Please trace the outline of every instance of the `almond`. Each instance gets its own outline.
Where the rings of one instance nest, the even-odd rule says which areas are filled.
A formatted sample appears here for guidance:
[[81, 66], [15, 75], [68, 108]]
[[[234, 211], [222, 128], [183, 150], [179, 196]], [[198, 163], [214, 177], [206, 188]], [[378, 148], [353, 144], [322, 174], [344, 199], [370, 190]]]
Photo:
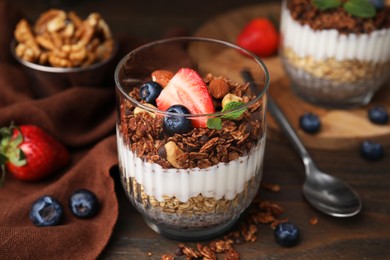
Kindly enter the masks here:
[[174, 73], [170, 71], [164, 70], [156, 70], [152, 72], [151, 77], [152, 75], [152, 80], [158, 83], [164, 88], [168, 83], [174, 75]]
[[225, 79], [219, 78], [214, 78], [209, 84], [209, 89], [210, 93], [214, 98], [219, 99], [223, 98], [225, 95], [229, 93], [229, 86]]

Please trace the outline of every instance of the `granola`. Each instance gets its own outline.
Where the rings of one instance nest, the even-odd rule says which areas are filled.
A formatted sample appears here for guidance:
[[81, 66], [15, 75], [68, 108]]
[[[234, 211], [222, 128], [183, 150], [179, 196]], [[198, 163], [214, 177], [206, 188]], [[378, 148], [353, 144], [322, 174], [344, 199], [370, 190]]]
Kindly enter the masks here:
[[[241, 219], [237, 228], [209, 242], [191, 244], [179, 243], [175, 253], [176, 256], [180, 256], [185, 255], [189, 259], [220, 259], [219, 256], [223, 255], [224, 259], [232, 259], [236, 260], [240, 259], [240, 254], [237, 247], [238, 246], [245, 243], [252, 243], [257, 241], [258, 225], [269, 225], [271, 229], [275, 228], [277, 224], [288, 221], [288, 217], [282, 217], [284, 211], [281, 205], [271, 201], [259, 200], [257, 196], [252, 203], [247, 215]], [[315, 225], [318, 221], [316, 217], [310, 219], [311, 224]]]
[[314, 60], [312, 57], [299, 57], [294, 51], [289, 48], [285, 48], [283, 51], [285, 56], [293, 66], [304, 69], [306, 72], [311, 74], [315, 77], [322, 78], [328, 80], [334, 81], [340, 84], [347, 83], [360, 82], [374, 78], [389, 70], [390, 66], [390, 61], [383, 63], [376, 63], [367, 61], [353, 60], [349, 60], [337, 61], [334, 57], [319, 61]]
[[[198, 72], [191, 68], [179, 68], [176, 73], [160, 69], [148, 72], [148, 76], [141, 81], [133, 82], [125, 65], [119, 77], [126, 90], [126, 95], [119, 95], [117, 128], [119, 163], [124, 188], [131, 202], [143, 215], [148, 225], [158, 233], [174, 238], [203, 239], [220, 234], [231, 227], [238, 219], [240, 215], [250, 204], [258, 190], [262, 174], [262, 163], [265, 145], [265, 99], [260, 95], [261, 91], [253, 85], [236, 83], [224, 77], [207, 74], [202, 78]], [[193, 258], [202, 257], [206, 259], [214, 259], [214, 254], [206, 247], [199, 247], [194, 250], [182, 249], [183, 254]], [[226, 258], [236, 257], [235, 251], [228, 251]], [[246, 237], [253, 239], [253, 227]], [[167, 110], [170, 114], [162, 112]]]
[[333, 10], [327, 10], [326, 12], [322, 12], [315, 7], [311, 0], [288, 0], [287, 5], [293, 18], [303, 25], [308, 25], [315, 30], [334, 29], [338, 30], [341, 33], [367, 33], [384, 28], [390, 28], [390, 7], [386, 7], [377, 11], [377, 15], [372, 19], [364, 19], [352, 16], [349, 14], [341, 7]]
[[[127, 100], [123, 100], [120, 105], [121, 115], [119, 130], [123, 137], [125, 142], [137, 156], [148, 162], [156, 163], [160, 165], [164, 168], [174, 167], [171, 162], [167, 160], [164, 145], [171, 141], [174, 142], [183, 153], [176, 161], [180, 168], [207, 168], [222, 162], [226, 163], [248, 153], [251, 149], [263, 136], [263, 123], [262, 112], [265, 108], [260, 100], [243, 114], [243, 118], [239, 120], [223, 120], [221, 130], [205, 128], [194, 128], [189, 133], [183, 134], [179, 134], [169, 137], [163, 135], [163, 126], [162, 117], [154, 117], [149, 113], [140, 113], [134, 114], [135, 107]], [[244, 93], [248, 91], [248, 84], [240, 85], [224, 79], [228, 84], [230, 93], [240, 97], [244, 98]], [[129, 94], [129, 96], [140, 102], [144, 102], [139, 98], [139, 88], [135, 87]], [[221, 78], [208, 74], [204, 80], [207, 84], [213, 81], [214, 78]], [[217, 107], [222, 107], [222, 101], [214, 98]], [[254, 96], [245, 96], [247, 102]]]
[[282, 61], [285, 68], [288, 73], [297, 83], [293, 84], [293, 88], [302, 95], [328, 102], [347, 100], [359, 97], [377, 90], [386, 79], [390, 68], [390, 61], [377, 63], [370, 61], [364, 61], [356, 59], [350, 60], [337, 60], [334, 58], [328, 58], [324, 60], [316, 60], [310, 56], [300, 57], [291, 48], [284, 48], [282, 51], [283, 54]]
[[138, 183], [135, 179], [131, 178], [131, 183], [129, 183], [129, 179], [123, 180], [126, 191], [132, 191], [132, 199], [136, 205], [143, 205], [145, 211], [149, 212], [149, 218], [159, 222], [163, 221], [165, 224], [172, 225], [179, 229], [185, 228], [189, 226], [196, 227], [213, 226], [221, 223], [225, 223], [231, 220], [232, 216], [238, 216], [240, 211], [244, 210], [250, 203], [250, 198], [254, 196], [258, 189], [257, 180], [253, 179], [247, 182], [245, 186], [244, 191], [236, 195], [234, 199], [229, 200], [225, 198], [217, 199], [213, 197], [207, 197], [201, 194], [190, 198], [187, 202], [183, 202], [174, 196], [163, 196], [163, 200], [160, 201], [153, 196], [149, 195], [144, 191], [143, 186]]

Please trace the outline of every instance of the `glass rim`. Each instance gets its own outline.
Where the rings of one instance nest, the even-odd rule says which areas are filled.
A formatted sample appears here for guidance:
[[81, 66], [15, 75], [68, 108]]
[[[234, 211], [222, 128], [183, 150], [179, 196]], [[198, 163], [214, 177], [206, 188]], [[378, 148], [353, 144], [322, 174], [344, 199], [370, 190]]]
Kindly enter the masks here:
[[[253, 53], [235, 44], [225, 41], [212, 38], [192, 36], [185, 37], [181, 36], [182, 37], [174, 37], [153, 41], [142, 45], [134, 49], [128, 53], [121, 59], [116, 67], [114, 74], [114, 79], [116, 87], [126, 99], [130, 101], [137, 107], [139, 107], [146, 111], [158, 114], [158, 115], [173, 116], [179, 116], [192, 118], [205, 117], [219, 117], [224, 116], [228, 114], [240, 111], [244, 108], [248, 108], [257, 103], [262, 97], [266, 95], [270, 84], [270, 77], [268, 69], [262, 59]], [[212, 113], [204, 114], [181, 114], [159, 110], [158, 108], [155, 108], [142, 103], [127, 94], [119, 80], [119, 73], [121, 69], [127, 60], [129, 56], [140, 51], [140, 50], [164, 43], [178, 42], [183, 41], [205, 42], [223, 45], [227, 47], [235, 49], [243, 53], [253, 59], [260, 67], [264, 71], [265, 78], [262, 91], [256, 95], [256, 97], [247, 103], [233, 109], [222, 112], [222, 111]]]

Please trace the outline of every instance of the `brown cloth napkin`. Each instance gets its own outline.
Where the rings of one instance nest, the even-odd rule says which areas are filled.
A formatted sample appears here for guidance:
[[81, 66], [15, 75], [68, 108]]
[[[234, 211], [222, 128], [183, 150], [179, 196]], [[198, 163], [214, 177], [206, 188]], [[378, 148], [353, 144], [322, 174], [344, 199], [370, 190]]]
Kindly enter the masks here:
[[[33, 124], [43, 128], [66, 146], [71, 151], [71, 163], [64, 169], [47, 180], [36, 182], [21, 182], [8, 173], [0, 190], [0, 259], [94, 259], [98, 257], [108, 242], [118, 216], [118, 205], [114, 187], [114, 181], [110, 174], [110, 170], [115, 169], [117, 164], [117, 157], [115, 133], [115, 88], [113, 83], [106, 83], [102, 87], [96, 88], [84, 86], [74, 86], [58, 92], [50, 96], [38, 99], [33, 97], [31, 81], [19, 65], [12, 60], [9, 47], [14, 27], [20, 16], [15, 8], [8, 3], [0, 0], [0, 127], [9, 126], [12, 121], [16, 124]], [[64, 218], [60, 225], [51, 227], [35, 227], [29, 219], [29, 212], [33, 201], [43, 195], [52, 195], [62, 203], [64, 210]], [[68, 206], [68, 200], [72, 192], [79, 188], [89, 189], [96, 194], [101, 204], [101, 208], [97, 216], [87, 220], [79, 219], [73, 216]]]

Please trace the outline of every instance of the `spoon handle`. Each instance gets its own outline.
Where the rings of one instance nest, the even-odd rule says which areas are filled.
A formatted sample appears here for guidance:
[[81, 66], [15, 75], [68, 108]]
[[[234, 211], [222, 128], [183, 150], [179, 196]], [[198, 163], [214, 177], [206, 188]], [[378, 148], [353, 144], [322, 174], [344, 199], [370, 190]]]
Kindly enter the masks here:
[[[276, 103], [268, 93], [267, 96], [268, 109], [271, 114], [275, 119], [283, 131], [287, 136], [290, 140], [300, 155], [303, 161], [305, 168], [305, 172], [307, 176], [314, 171], [318, 169], [315, 164], [307, 150], [288, 121], [279, 107]], [[249, 87], [254, 90], [254, 93], [256, 93], [256, 88], [252, 87], [256, 84], [252, 76], [251, 72], [247, 69], [241, 70], [241, 75], [245, 81], [249, 83]]]
[[293, 145], [299, 153], [303, 161], [306, 168], [306, 173], [308, 173], [308, 168], [315, 167], [312, 159], [310, 155], [300, 139], [290, 124], [277, 104], [272, 98], [269, 94], [267, 98], [268, 104], [268, 109], [269, 111], [283, 131], [292, 143]]

